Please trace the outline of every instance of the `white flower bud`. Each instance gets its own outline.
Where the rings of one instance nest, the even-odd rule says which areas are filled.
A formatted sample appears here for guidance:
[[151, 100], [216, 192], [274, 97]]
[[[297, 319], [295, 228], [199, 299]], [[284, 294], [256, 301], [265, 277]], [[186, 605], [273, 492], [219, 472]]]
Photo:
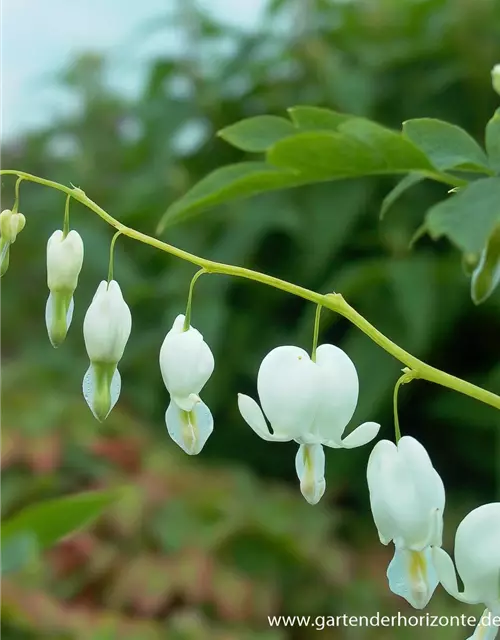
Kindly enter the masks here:
[[102, 362], [116, 365], [122, 357], [123, 353], [131, 332], [132, 321], [130, 309], [124, 300], [119, 284], [113, 279], [109, 284], [105, 281], [101, 282], [85, 315], [83, 326], [84, 338], [87, 352], [91, 362]]
[[84, 377], [83, 384], [83, 394], [94, 415], [98, 420], [103, 421], [116, 403], [120, 394], [121, 386], [121, 380], [117, 365], [123, 355], [124, 350], [131, 332], [132, 321], [130, 310], [123, 298], [120, 287], [116, 281], [112, 280], [109, 284], [105, 281], [101, 282], [84, 319], [83, 331], [86, 348], [91, 364]]
[[205, 342], [201, 333], [192, 327], [185, 332], [183, 328], [185, 316], [180, 314], [175, 320], [171, 330], [167, 334], [162, 345], [159, 358], [161, 371], [164, 383], [176, 404], [185, 411], [190, 411], [199, 400], [199, 394], [214, 370], [214, 357], [209, 347]]
[[200, 332], [191, 326], [184, 332], [185, 315], [178, 315], [171, 329], [167, 334], [160, 350], [159, 362], [164, 383], [171, 396], [171, 401], [165, 415], [167, 430], [172, 439], [189, 455], [196, 455], [201, 451], [213, 429], [213, 417], [207, 405], [200, 400], [199, 394], [214, 370], [214, 357]]
[[10, 210], [6, 209], [0, 213], [0, 230], [1, 234], [0, 243], [0, 277], [4, 275], [8, 268], [10, 260], [10, 245], [14, 243], [19, 232], [24, 228], [26, 222], [24, 214], [18, 213], [14, 213]]
[[48, 287], [51, 292], [60, 291], [71, 291], [72, 295], [78, 283], [78, 277], [82, 268], [84, 253], [84, 248], [82, 239], [76, 230], [71, 230], [65, 238], [61, 230], [56, 230], [49, 239], [47, 245], [47, 279]]
[[53, 346], [57, 347], [64, 341], [72, 319], [74, 305], [73, 294], [78, 282], [78, 277], [82, 267], [84, 251], [82, 238], [74, 229], [64, 238], [62, 230], [56, 230], [49, 239], [47, 245], [47, 281], [50, 292], [46, 307], [46, 324], [49, 337]]
[[382, 543], [386, 545], [393, 540], [395, 547], [395, 555], [388, 568], [387, 574], [391, 590], [405, 599], [416, 608], [420, 609], [426, 606], [439, 582], [432, 562], [431, 547], [440, 546], [442, 541], [443, 515], [445, 503], [445, 492], [441, 478], [434, 468], [425, 448], [411, 436], [403, 436], [396, 445], [388, 440], [380, 440], [373, 449], [368, 462], [367, 475], [372, 513]]
[[24, 215], [20, 213], [14, 213], [10, 210], [6, 209], [1, 212], [0, 217], [0, 228], [2, 239], [11, 244], [15, 242], [17, 236], [25, 226], [26, 220]]
[[493, 68], [491, 72], [493, 89], [499, 94], [500, 94], [500, 64], [496, 64]]

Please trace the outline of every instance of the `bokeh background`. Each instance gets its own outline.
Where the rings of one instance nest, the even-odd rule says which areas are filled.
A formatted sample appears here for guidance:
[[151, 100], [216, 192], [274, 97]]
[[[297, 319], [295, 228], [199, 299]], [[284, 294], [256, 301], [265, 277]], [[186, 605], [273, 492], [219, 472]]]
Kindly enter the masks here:
[[[11, 251], [10, 269], [2, 282], [2, 513], [4, 517], [35, 500], [99, 487], [130, 486], [129, 492], [92, 527], [61, 543], [21, 574], [4, 578], [2, 631], [8, 640], [43, 638], [105, 640], [117, 639], [272, 640], [324, 638], [466, 638], [468, 629], [269, 628], [266, 615], [387, 615], [416, 613], [387, 589], [385, 572], [393, 550], [380, 545], [369, 509], [365, 470], [370, 448], [327, 451], [327, 491], [320, 504], [312, 508], [301, 498], [294, 468], [296, 445], [264, 443], [245, 425], [237, 410], [236, 393], [255, 394], [256, 372], [264, 355], [280, 343], [311, 348], [313, 305], [260, 285], [216, 275], [203, 277], [196, 287], [192, 320], [215, 353], [216, 370], [202, 394], [215, 416], [216, 428], [200, 456], [190, 459], [169, 440], [163, 418], [168, 399], [157, 364], [160, 345], [176, 314], [183, 313], [193, 266], [123, 237], [116, 242], [115, 273], [133, 313], [133, 331], [120, 367], [123, 381], [121, 399], [104, 425], [95, 422], [81, 394], [81, 380], [88, 365], [81, 330], [83, 317], [99, 281], [106, 277], [111, 229], [78, 203], [72, 206], [71, 224], [84, 236], [86, 257], [75, 299], [75, 318], [63, 348], [52, 350], [44, 326], [46, 239], [63, 223], [64, 195], [26, 182], [21, 187], [21, 207], [28, 224]], [[359, 114], [396, 128], [406, 119], [427, 116], [445, 119], [465, 128], [481, 142], [484, 126], [499, 102], [490, 85], [490, 68], [500, 60], [500, 2], [496, 0], [274, 0], [258, 3], [217, 2], [214, 6], [183, 0], [101, 3], [85, 1], [71, 14], [66, 5], [43, 13], [38, 2], [4, 3], [4, 86], [13, 88], [4, 99], [3, 168], [17, 168], [84, 189], [88, 195], [125, 224], [152, 235], [166, 207], [212, 169], [244, 157], [215, 136], [217, 130], [240, 119], [264, 113], [283, 115], [288, 106], [308, 104]], [[500, 301], [498, 290], [482, 307], [473, 307], [459, 255], [445, 241], [435, 244], [424, 237], [410, 252], [408, 245], [427, 207], [446, 193], [443, 184], [422, 184], [407, 192], [380, 222], [378, 214], [382, 199], [395, 182], [388, 177], [320, 185], [272, 194], [209, 211], [165, 232], [167, 241], [201, 256], [261, 270], [316, 290], [340, 292], [379, 329], [419, 358], [499, 393], [500, 387], [498, 348]], [[400, 390], [401, 429], [424, 442], [447, 487], [445, 547], [452, 552], [455, 527], [471, 508], [498, 498], [500, 489], [499, 421], [494, 408], [418, 380]], [[324, 312], [321, 337], [346, 349], [358, 368], [362, 394], [351, 426], [369, 419], [382, 423], [381, 436], [393, 438], [392, 391], [402, 366], [342, 318]], [[51, 69], [23, 77], [22, 59], [50, 50], [62, 37], [73, 44]], [[482, 612], [454, 602], [439, 587], [427, 611], [441, 615]], [[2, 178], [3, 208], [12, 204], [14, 177]], [[127, 20], [127, 38], [115, 36], [120, 20]]]

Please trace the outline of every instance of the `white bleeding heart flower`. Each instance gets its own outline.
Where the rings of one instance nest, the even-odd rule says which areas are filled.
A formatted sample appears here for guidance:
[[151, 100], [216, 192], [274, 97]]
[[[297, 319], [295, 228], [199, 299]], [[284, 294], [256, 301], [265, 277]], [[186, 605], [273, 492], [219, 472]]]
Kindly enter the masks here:
[[[304, 497], [312, 504], [317, 503], [325, 491], [323, 445], [335, 448], [351, 448], [363, 445], [372, 440], [378, 433], [380, 426], [373, 422], [364, 423], [342, 439], [343, 433], [356, 408], [359, 390], [358, 376], [354, 364], [343, 350], [325, 343], [317, 348], [314, 362], [303, 349], [293, 346], [284, 346], [273, 349], [262, 361], [257, 378], [257, 389], [262, 409], [250, 396], [238, 394], [238, 405], [243, 418], [256, 433], [265, 440], [278, 442], [294, 440], [300, 444], [296, 460], [296, 468]], [[270, 422], [273, 432], [267, 426], [266, 417]]]
[[1, 235], [0, 242], [0, 276], [3, 276], [6, 272], [8, 268], [10, 259], [10, 247], [15, 241], [18, 235], [24, 227], [26, 222], [25, 216], [23, 214], [6, 209], [0, 213], [0, 231]]
[[201, 401], [199, 394], [214, 371], [214, 357], [200, 332], [191, 326], [184, 330], [185, 315], [178, 315], [166, 336], [160, 349], [159, 360], [163, 381], [171, 397], [171, 401], [165, 415], [167, 430], [172, 439], [188, 454], [195, 455], [201, 451], [213, 430], [213, 417], [207, 405]]
[[456, 567], [464, 586], [464, 592], [459, 591], [455, 569], [453, 562], [449, 555], [441, 548], [433, 548], [433, 558], [439, 580], [447, 592], [460, 601], [471, 604], [484, 604], [486, 608], [474, 633], [469, 640], [494, 640], [497, 636], [500, 624], [500, 502], [484, 504], [470, 512], [459, 525], [456, 532], [454, 554]]
[[84, 377], [83, 384], [83, 394], [95, 417], [100, 421], [104, 420], [118, 400], [121, 388], [121, 379], [117, 366], [122, 357], [131, 332], [132, 321], [130, 309], [124, 300], [120, 287], [116, 281], [112, 280], [109, 284], [105, 281], [101, 282], [87, 311], [84, 321], [83, 329], [86, 348], [90, 361], [90, 366]]
[[391, 591], [404, 598], [417, 609], [422, 609], [427, 605], [438, 583], [438, 579], [433, 565], [431, 547], [440, 547], [442, 543], [443, 515], [445, 504], [445, 493], [442, 480], [434, 468], [425, 448], [411, 436], [403, 436], [396, 445], [388, 440], [381, 440], [374, 446], [368, 462], [367, 475], [371, 507], [380, 540], [385, 546], [393, 540], [395, 547], [395, 553], [387, 572]]
[[49, 239], [47, 245], [47, 282], [50, 293], [47, 301], [45, 317], [48, 334], [53, 347], [57, 347], [64, 341], [72, 319], [74, 306], [73, 295], [78, 283], [78, 278], [83, 264], [84, 250], [82, 238], [74, 229], [65, 236], [61, 230], [56, 230]]

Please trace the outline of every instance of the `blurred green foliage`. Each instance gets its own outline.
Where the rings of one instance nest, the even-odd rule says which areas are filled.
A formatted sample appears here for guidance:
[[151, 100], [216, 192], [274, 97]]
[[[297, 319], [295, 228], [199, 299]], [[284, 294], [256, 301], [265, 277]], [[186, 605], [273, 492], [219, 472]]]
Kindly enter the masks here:
[[[121, 400], [104, 426], [95, 423], [79, 392], [87, 364], [81, 329], [84, 313], [100, 280], [106, 277], [111, 229], [82, 207], [72, 206], [71, 224], [83, 235], [87, 255], [76, 294], [73, 324], [63, 348], [52, 350], [44, 327], [46, 239], [63, 224], [64, 196], [23, 182], [20, 209], [27, 217], [26, 227], [11, 251], [9, 270], [2, 283], [3, 409], [4, 443], [3, 508], [6, 516], [34, 500], [80, 490], [136, 484], [135, 499], [119, 513], [109, 512], [97, 528], [59, 545], [40, 565], [4, 584], [6, 638], [253, 638], [310, 638], [316, 631], [265, 628], [266, 613], [316, 614], [394, 612], [405, 604], [388, 593], [384, 577], [390, 550], [380, 547], [370, 517], [365, 476], [369, 447], [327, 452], [327, 490], [320, 507], [309, 507], [300, 496], [294, 470], [295, 445], [262, 442], [243, 422], [236, 407], [237, 392], [255, 394], [256, 373], [263, 356], [279, 343], [311, 347], [313, 306], [259, 285], [215, 275], [202, 278], [195, 291], [192, 320], [215, 352], [216, 370], [203, 393], [215, 416], [215, 429], [200, 458], [189, 460], [168, 440], [163, 418], [168, 399], [157, 364], [159, 348], [176, 315], [184, 310], [192, 266], [121, 237], [115, 250], [115, 275], [133, 312], [133, 332], [121, 364]], [[3, 147], [3, 165], [80, 187], [114, 217], [151, 235], [166, 207], [214, 168], [247, 158], [214, 134], [237, 120], [266, 113], [282, 116], [291, 104], [310, 104], [365, 116], [397, 129], [408, 118], [436, 117], [463, 127], [479, 140], [499, 101], [491, 89], [489, 70], [500, 58], [500, 3], [496, 0], [388, 0], [353, 2], [273, 0], [261, 31], [248, 34], [185, 7], [177, 22], [158, 20], [154, 29], [183, 28], [192, 44], [177, 56], [157, 58], [148, 68], [141, 97], [127, 101], [108, 87], [106, 61], [89, 54], [70, 66], [61, 81], [80, 100], [77, 112]], [[389, 338], [434, 365], [499, 393], [498, 339], [500, 296], [497, 290], [479, 309], [470, 302], [469, 279], [460, 272], [460, 256], [446, 244], [421, 239], [411, 251], [408, 245], [429, 206], [446, 196], [447, 186], [422, 182], [403, 194], [379, 221], [380, 205], [396, 182], [386, 177], [303, 187], [221, 206], [163, 234], [168, 242], [204, 257], [257, 269], [319, 291], [338, 291]], [[456, 523], [471, 508], [494, 498], [499, 453], [496, 410], [417, 380], [400, 392], [400, 417], [403, 433], [415, 435], [425, 444], [448, 489], [445, 545], [450, 546]], [[360, 376], [360, 400], [352, 425], [371, 419], [382, 423], [382, 437], [392, 437], [391, 393], [401, 366], [343, 319], [324, 313], [322, 340], [337, 343], [353, 358]], [[322, 632], [333, 638], [422, 637], [428, 631], [345, 629]], [[445, 614], [453, 604], [441, 593], [431, 602], [431, 612]], [[2, 179], [4, 203], [12, 202], [14, 179]], [[439, 630], [441, 638], [462, 638], [464, 629]]]

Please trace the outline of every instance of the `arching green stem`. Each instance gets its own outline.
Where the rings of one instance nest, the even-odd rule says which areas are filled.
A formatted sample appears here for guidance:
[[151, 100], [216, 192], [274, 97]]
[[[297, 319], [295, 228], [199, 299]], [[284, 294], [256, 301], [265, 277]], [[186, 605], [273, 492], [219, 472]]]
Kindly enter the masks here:
[[412, 370], [414, 377], [435, 383], [476, 399], [500, 410], [500, 396], [442, 371], [420, 360], [397, 345], [378, 330], [345, 301], [341, 294], [321, 294], [272, 276], [241, 267], [220, 263], [202, 258], [157, 239], [125, 226], [110, 215], [86, 195], [84, 191], [78, 188], [73, 188], [17, 170], [0, 170], [1, 175], [16, 175], [23, 178], [64, 192], [83, 204], [124, 235], [197, 265], [209, 273], [217, 273], [249, 279], [289, 293], [323, 306], [342, 315], [356, 326], [388, 353]]
[[395, 437], [396, 445], [401, 438], [401, 434], [399, 421], [398, 408], [398, 394], [400, 386], [409, 382], [416, 377], [411, 370], [405, 369], [403, 374], [397, 381], [395, 385], [393, 396], [394, 423]]
[[322, 308], [322, 304], [318, 304], [316, 309], [314, 326], [313, 341], [312, 349], [311, 354], [311, 359], [314, 363], [316, 360], [316, 353], [318, 342], [319, 336], [320, 320]]
[[206, 268], [202, 268], [192, 278], [190, 286], [189, 291], [184, 323], [183, 328], [184, 331], [187, 331], [190, 327], [191, 309], [194, 286], [199, 277], [207, 272]]
[[14, 204], [11, 210], [13, 214], [18, 212], [19, 208], [20, 190], [20, 185], [24, 178], [21, 175], [16, 182], [15, 187], [15, 199]]
[[63, 227], [63, 239], [64, 237], [65, 239], [68, 234], [70, 229], [69, 224], [69, 212], [71, 196], [67, 195], [65, 206], [64, 220]]
[[117, 239], [123, 232], [119, 231], [115, 233], [111, 241], [110, 248], [109, 260], [108, 275], [107, 281], [109, 287], [109, 283], [113, 280], [114, 262], [114, 247]]

